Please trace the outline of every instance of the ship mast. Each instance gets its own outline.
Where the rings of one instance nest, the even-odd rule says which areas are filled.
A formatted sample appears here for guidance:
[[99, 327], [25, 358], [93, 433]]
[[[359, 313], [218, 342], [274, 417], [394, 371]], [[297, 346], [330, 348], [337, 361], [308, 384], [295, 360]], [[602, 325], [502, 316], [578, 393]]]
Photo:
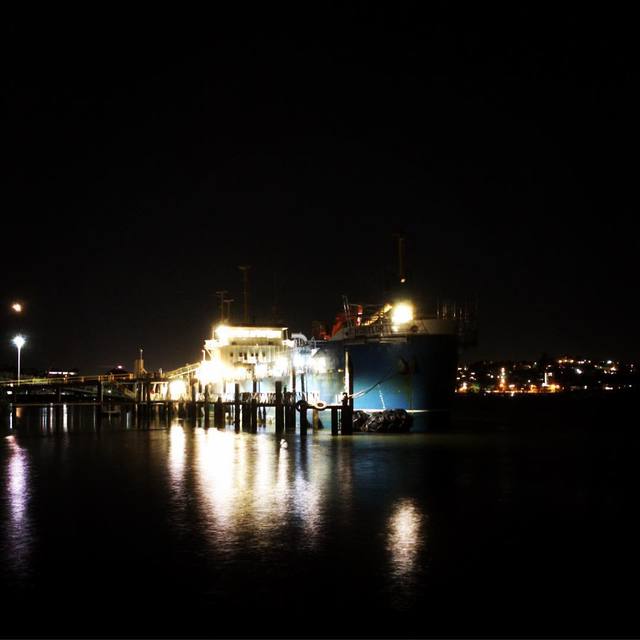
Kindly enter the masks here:
[[220, 299], [220, 323], [224, 323], [225, 319], [224, 306], [226, 290], [221, 290], [216, 292]]
[[398, 270], [397, 274], [400, 284], [404, 284], [406, 280], [404, 261], [404, 247], [405, 239], [403, 234], [398, 233], [394, 234], [397, 239]]
[[243, 273], [243, 290], [244, 312], [244, 318], [243, 320], [245, 325], [249, 324], [249, 303], [248, 298], [249, 294], [248, 289], [248, 273], [251, 266], [249, 265], [241, 265], [238, 267]]

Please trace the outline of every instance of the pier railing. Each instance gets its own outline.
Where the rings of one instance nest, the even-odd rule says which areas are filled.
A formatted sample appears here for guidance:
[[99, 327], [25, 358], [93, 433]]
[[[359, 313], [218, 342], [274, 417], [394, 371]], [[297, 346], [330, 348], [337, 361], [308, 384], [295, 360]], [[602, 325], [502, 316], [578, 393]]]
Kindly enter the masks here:
[[4, 380], [0, 381], [0, 386], [8, 387], [38, 385], [54, 386], [71, 383], [82, 384], [86, 383], [91, 384], [98, 382], [108, 382], [131, 381], [136, 379], [135, 374], [129, 373], [127, 374], [107, 374], [83, 376], [79, 375], [59, 377], [39, 377]]

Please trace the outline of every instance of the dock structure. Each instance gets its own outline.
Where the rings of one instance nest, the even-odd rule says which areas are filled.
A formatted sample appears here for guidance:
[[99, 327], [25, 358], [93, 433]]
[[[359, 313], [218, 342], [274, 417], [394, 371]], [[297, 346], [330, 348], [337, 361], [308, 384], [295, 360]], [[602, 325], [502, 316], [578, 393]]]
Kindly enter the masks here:
[[[232, 424], [236, 432], [254, 432], [271, 422], [275, 423], [275, 433], [295, 433], [297, 428], [303, 436], [311, 427], [315, 431], [323, 428], [320, 413], [326, 410], [331, 413], [332, 434], [350, 435], [353, 430], [353, 371], [348, 359], [344, 374], [344, 385], [338, 384], [335, 393], [327, 393], [326, 402], [321, 401], [319, 390], [310, 389], [312, 377], [301, 348], [307, 341], [303, 334], [294, 334], [290, 339], [287, 327], [243, 325], [235, 326], [226, 324], [221, 306], [221, 322], [213, 327], [210, 339], [205, 340], [202, 360], [170, 371], [149, 371], [145, 369], [142, 348], [135, 360], [133, 373], [113, 373], [91, 376], [69, 374], [56, 377], [44, 377], [0, 382], [0, 401], [13, 405], [34, 404], [48, 405], [83, 404], [98, 406], [100, 414], [117, 413], [116, 406], [131, 409], [136, 420], [146, 420], [162, 411], [167, 419], [176, 417], [210, 426], [212, 418], [215, 428], [223, 428]], [[221, 305], [226, 292], [220, 291]]]
[[[323, 428], [320, 413], [326, 411], [331, 414], [331, 434], [351, 435], [352, 431], [353, 401], [345, 392], [342, 402], [334, 404], [316, 403], [308, 398], [306, 391], [287, 391], [281, 380], [275, 381], [275, 392], [259, 392], [255, 383], [252, 391], [241, 391], [240, 383], [234, 383], [232, 392], [216, 393], [211, 383], [204, 383], [196, 377], [198, 363], [165, 373], [153, 372], [141, 372], [137, 374], [115, 374], [21, 379], [0, 382], [0, 398], [10, 406], [48, 406], [53, 407], [67, 405], [94, 406], [100, 414], [116, 413], [122, 408], [132, 411], [136, 421], [146, 421], [152, 417], [179, 418], [208, 427], [213, 423], [214, 427], [220, 429], [232, 424], [236, 432], [256, 433], [259, 428], [265, 429], [268, 421], [274, 423], [276, 434], [300, 432], [304, 436], [311, 427], [315, 432]], [[313, 414], [310, 423], [309, 410]]]

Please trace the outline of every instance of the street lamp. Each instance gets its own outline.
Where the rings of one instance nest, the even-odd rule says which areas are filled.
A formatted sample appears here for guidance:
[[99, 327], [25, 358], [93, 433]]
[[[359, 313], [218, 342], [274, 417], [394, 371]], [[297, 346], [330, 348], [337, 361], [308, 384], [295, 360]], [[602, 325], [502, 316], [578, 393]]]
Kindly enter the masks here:
[[22, 335], [18, 335], [13, 338], [13, 342], [17, 349], [17, 364], [18, 386], [20, 383], [20, 359], [21, 349], [24, 345], [26, 341]]

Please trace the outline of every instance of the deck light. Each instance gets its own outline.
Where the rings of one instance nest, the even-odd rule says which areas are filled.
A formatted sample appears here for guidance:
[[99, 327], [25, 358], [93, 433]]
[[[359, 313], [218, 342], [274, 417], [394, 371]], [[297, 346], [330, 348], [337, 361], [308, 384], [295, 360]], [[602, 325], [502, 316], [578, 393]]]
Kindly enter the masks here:
[[403, 302], [397, 304], [393, 306], [392, 317], [392, 324], [397, 325], [404, 324], [412, 321], [414, 316], [414, 312], [412, 304], [407, 303]]

